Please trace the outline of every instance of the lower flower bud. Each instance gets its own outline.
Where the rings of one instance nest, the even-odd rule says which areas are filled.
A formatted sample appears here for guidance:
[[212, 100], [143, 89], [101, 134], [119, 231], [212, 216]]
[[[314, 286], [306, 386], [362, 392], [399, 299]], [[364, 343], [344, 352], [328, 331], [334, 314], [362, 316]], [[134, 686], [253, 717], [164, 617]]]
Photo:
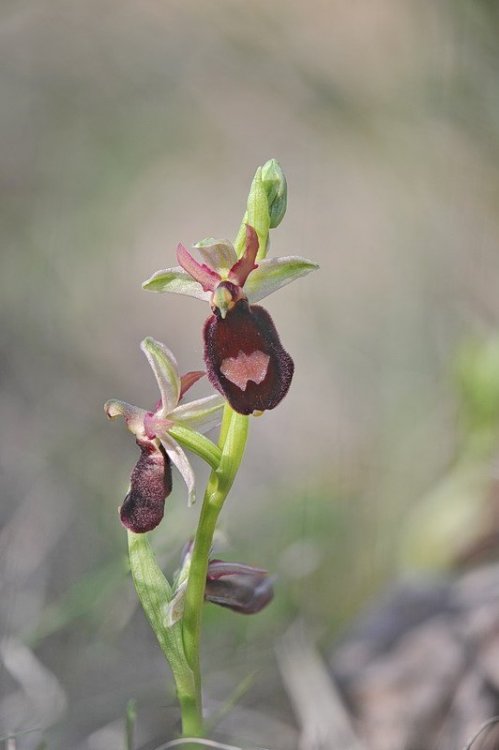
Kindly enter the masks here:
[[272, 599], [274, 594], [273, 590], [272, 579], [265, 570], [238, 563], [229, 563], [218, 560], [210, 560], [208, 569], [205, 593], [205, 600], [226, 607], [243, 614], [255, 614], [261, 611]]
[[140, 457], [132, 472], [130, 482], [130, 489], [120, 509], [120, 518], [123, 525], [134, 533], [145, 533], [155, 528], [163, 518], [165, 501], [172, 489], [171, 462], [162, 446], [151, 440], [138, 440], [137, 444], [141, 451]]

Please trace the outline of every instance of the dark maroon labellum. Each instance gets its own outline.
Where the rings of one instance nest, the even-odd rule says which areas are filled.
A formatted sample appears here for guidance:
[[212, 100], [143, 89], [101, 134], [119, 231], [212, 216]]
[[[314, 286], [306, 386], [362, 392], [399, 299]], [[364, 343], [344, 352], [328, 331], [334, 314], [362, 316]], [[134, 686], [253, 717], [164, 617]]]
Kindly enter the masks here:
[[260, 306], [250, 306], [245, 298], [238, 300], [227, 312], [224, 319], [217, 311], [205, 322], [204, 337], [205, 344], [204, 355], [209, 379], [213, 386], [225, 396], [234, 410], [247, 415], [257, 411], [272, 409], [279, 404], [288, 391], [292, 379], [294, 368], [292, 359], [282, 346], [276, 329], [268, 312]]
[[163, 518], [165, 499], [170, 494], [172, 487], [171, 462], [162, 446], [158, 446], [154, 441], [142, 440], [136, 440], [141, 452], [140, 457], [132, 472], [130, 482], [130, 489], [120, 509], [120, 518], [124, 526], [135, 533], [145, 533], [155, 528]]

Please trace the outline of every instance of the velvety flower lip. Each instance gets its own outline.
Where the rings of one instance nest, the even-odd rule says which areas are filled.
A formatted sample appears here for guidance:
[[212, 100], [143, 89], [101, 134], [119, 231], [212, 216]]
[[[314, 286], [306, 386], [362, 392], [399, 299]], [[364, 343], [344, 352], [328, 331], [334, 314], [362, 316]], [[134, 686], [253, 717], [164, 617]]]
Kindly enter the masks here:
[[171, 462], [163, 447], [154, 441], [136, 439], [137, 444], [141, 451], [141, 455], [131, 474], [130, 483], [130, 489], [124, 500], [119, 512], [122, 523], [125, 527], [137, 533], [145, 533], [155, 528], [163, 518], [165, 501], [172, 488]]
[[206, 373], [198, 371], [179, 376], [177, 363], [171, 351], [163, 344], [149, 337], [142, 342], [141, 347], [154, 373], [160, 393], [160, 399], [152, 412], [119, 400], [111, 399], [104, 406], [107, 416], [112, 419], [122, 416], [129, 430], [135, 437], [141, 453], [130, 479], [130, 489], [120, 509], [120, 517], [126, 527], [137, 533], [152, 530], [162, 519], [165, 499], [171, 493], [171, 463], [176, 466], [186, 483], [190, 505], [195, 501], [195, 486], [194, 473], [185, 452], [169, 432], [173, 427], [180, 426], [203, 433], [220, 424], [224, 399], [217, 394], [182, 404], [178, 403], [189, 388]]
[[207, 319], [204, 329], [204, 353], [209, 380], [215, 388], [223, 393], [233, 408], [239, 413], [249, 415], [256, 411], [264, 411], [276, 407], [286, 394], [290, 386], [294, 370], [293, 360], [281, 345], [278, 334], [271, 317], [265, 309], [255, 305], [250, 308], [244, 299], [236, 303], [231, 313], [224, 320], [215, 314]]

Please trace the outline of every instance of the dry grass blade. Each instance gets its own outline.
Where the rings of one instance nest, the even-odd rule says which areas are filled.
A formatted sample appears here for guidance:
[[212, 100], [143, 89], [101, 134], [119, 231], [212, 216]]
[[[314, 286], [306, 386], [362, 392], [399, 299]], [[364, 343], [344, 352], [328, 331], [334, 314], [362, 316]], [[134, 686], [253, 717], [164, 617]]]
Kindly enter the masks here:
[[493, 726], [499, 724], [499, 716], [495, 716], [483, 723], [483, 724], [469, 742], [465, 746], [463, 750], [473, 750], [474, 743], [479, 739], [484, 732]]
[[[237, 746], [220, 743], [216, 741], [199, 738], [184, 738], [171, 741], [155, 749], [158, 750], [167, 750], [170, 748], [178, 747], [183, 745], [192, 744], [198, 745], [202, 747], [214, 748], [218, 750], [243, 750], [243, 748]], [[261, 747], [259, 748], [254, 748], [254, 750], [267, 750]]]
[[292, 703], [301, 728], [300, 750], [367, 750], [356, 735], [348, 714], [331, 677], [301, 623], [297, 623], [289, 629], [277, 646], [277, 656], [280, 670], [285, 687]]

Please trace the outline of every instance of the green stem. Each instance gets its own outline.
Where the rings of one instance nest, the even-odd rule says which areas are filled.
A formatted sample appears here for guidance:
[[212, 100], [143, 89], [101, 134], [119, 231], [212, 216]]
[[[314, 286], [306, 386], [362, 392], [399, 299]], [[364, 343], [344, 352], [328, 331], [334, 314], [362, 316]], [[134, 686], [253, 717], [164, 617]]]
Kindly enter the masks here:
[[201, 679], [200, 664], [200, 642], [203, 604], [208, 564], [217, 520], [236, 475], [243, 456], [248, 430], [248, 417], [236, 414], [227, 403], [225, 407], [220, 439], [221, 457], [219, 466], [211, 472], [204, 498], [192, 552], [188, 583], [186, 592], [182, 624], [183, 642], [186, 659], [194, 677], [195, 687], [195, 696], [200, 724], [202, 721]]
[[236, 413], [226, 404], [220, 434], [220, 446], [187, 428], [177, 425], [170, 432], [179, 442], [205, 459], [212, 468], [204, 499], [192, 554], [183, 620], [168, 628], [165, 621], [165, 607], [172, 598], [172, 589], [157, 563], [147, 535], [128, 532], [130, 566], [135, 587], [141, 604], [173, 673], [182, 714], [182, 732], [184, 737], [201, 737], [203, 732], [200, 667], [199, 662], [201, 619], [208, 562], [217, 521], [221, 509], [237, 473], [245, 448], [248, 426], [248, 418]]
[[184, 735], [200, 736], [202, 731], [199, 712], [196, 703], [196, 681], [195, 676], [187, 663], [183, 646], [181, 622], [169, 627], [165, 623], [164, 609], [172, 597], [171, 587], [158, 565], [146, 534], [138, 534], [128, 531], [129, 556], [131, 573], [138, 596], [147, 618], [173, 673], [182, 715], [182, 727]]

